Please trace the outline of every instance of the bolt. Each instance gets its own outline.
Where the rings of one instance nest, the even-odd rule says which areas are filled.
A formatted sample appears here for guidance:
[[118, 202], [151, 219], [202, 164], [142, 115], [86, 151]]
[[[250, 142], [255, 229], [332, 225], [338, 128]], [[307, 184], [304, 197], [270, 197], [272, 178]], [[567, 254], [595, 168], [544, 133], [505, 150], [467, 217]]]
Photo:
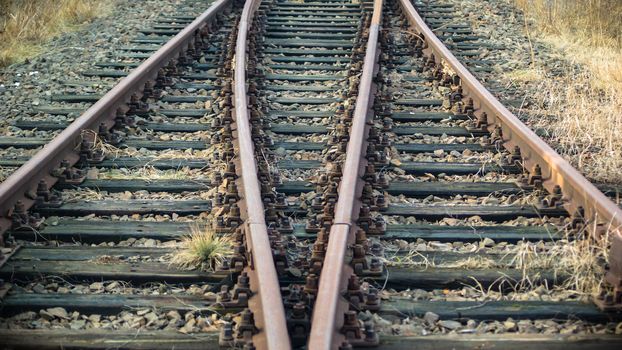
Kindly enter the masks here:
[[367, 322], [364, 324], [365, 334], [365, 341], [368, 342], [376, 342], [377, 340], [377, 336], [373, 327], [373, 325], [371, 322]]

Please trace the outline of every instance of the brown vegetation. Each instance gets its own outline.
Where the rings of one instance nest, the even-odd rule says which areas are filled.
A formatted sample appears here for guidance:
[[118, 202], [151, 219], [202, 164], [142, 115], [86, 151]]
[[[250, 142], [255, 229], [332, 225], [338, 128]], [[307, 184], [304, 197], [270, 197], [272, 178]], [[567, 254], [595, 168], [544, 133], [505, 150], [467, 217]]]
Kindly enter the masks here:
[[551, 0], [515, 0], [516, 5], [525, 13], [527, 33], [529, 37], [560, 50], [568, 64], [565, 71], [552, 73], [543, 65], [533, 64], [529, 71], [507, 73], [510, 81], [532, 84], [530, 96], [537, 106], [528, 111], [533, 116], [530, 120], [533, 127], [546, 129], [549, 133], [548, 141], [588, 177], [596, 181], [622, 184], [622, 142], [619, 137], [622, 133], [622, 27], [619, 22], [622, 17], [622, 0], [585, 0], [581, 1]]
[[0, 66], [5, 66], [36, 55], [41, 52], [41, 45], [51, 38], [61, 33], [75, 29], [80, 25], [106, 13], [114, 1], [96, 0], [0, 0]]
[[618, 0], [515, 0], [516, 4], [525, 14], [536, 22], [538, 29], [546, 33], [558, 35], [569, 34], [593, 46], [622, 47], [622, 26], [620, 26], [620, 18], [622, 18], [622, 2]]

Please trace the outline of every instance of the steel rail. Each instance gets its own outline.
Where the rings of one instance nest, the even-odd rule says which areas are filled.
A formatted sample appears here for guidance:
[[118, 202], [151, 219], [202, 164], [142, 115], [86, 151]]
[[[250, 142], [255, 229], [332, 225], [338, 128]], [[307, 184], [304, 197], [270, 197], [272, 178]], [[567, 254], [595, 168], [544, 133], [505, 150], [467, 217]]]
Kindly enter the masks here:
[[100, 124], [104, 123], [108, 128], [112, 127], [118, 108], [125, 106], [134, 93], [141, 98], [145, 83], [155, 80], [160, 69], [186, 49], [196, 34], [213, 20], [216, 15], [230, 5], [233, 0], [217, 0], [210, 7], [191, 23], [124, 78], [99, 100], [46, 145], [30, 159], [0, 184], [0, 242], [3, 233], [11, 227], [11, 211], [19, 199], [29, 208], [35, 202], [33, 197], [26, 194], [34, 192], [39, 181], [45, 180], [49, 189], [59, 180], [50, 173], [59, 166], [61, 160], [67, 160], [73, 166], [79, 159], [78, 154], [74, 151], [81, 141], [83, 130], [98, 130]]
[[[486, 112], [489, 132], [498, 126], [502, 128], [503, 146], [509, 150], [519, 147], [524, 167], [531, 172], [539, 165], [544, 187], [552, 194], [556, 186], [560, 186], [563, 196], [563, 205], [571, 213], [578, 213], [586, 223], [586, 227], [594, 238], [599, 238], [608, 231], [611, 244], [609, 255], [609, 263], [610, 267], [607, 278], [608, 282], [616, 288], [621, 288], [622, 280], [622, 210], [591, 183], [570, 164], [496, 99], [458, 60], [433, 33], [416, 11], [410, 0], [399, 0], [400, 6], [410, 23], [426, 42], [424, 53], [428, 55], [433, 54], [436, 62], [448, 65], [460, 78], [464, 99], [472, 98], [477, 118]], [[618, 307], [622, 307], [622, 301], [616, 300]]]
[[317, 297], [315, 302], [308, 345], [311, 350], [338, 348], [345, 337], [338, 332], [343, 324], [344, 312], [348, 310], [348, 303], [342, 296], [342, 292], [347, 286], [348, 277], [353, 273], [352, 268], [346, 264], [346, 253], [349, 244], [353, 243], [363, 183], [361, 177], [366, 166], [365, 152], [367, 145], [366, 136], [369, 131], [368, 120], [374, 117], [372, 109], [375, 91], [372, 79], [377, 71], [377, 62], [379, 55], [378, 42], [382, 12], [383, 0], [375, 0], [373, 12], [359, 87], [347, 149], [346, 158], [343, 168], [343, 174], [339, 187], [334, 220], [330, 230], [328, 245], [320, 277]]
[[253, 339], [254, 345], [261, 349], [290, 349], [291, 345], [288, 334], [286, 318], [276, 268], [274, 262], [266, 224], [259, 180], [257, 176], [258, 168], [255, 162], [254, 146], [251, 135], [250, 118], [246, 82], [247, 38], [251, 20], [262, 0], [246, 0], [239, 25], [235, 54], [234, 83], [235, 121], [233, 127], [237, 135], [238, 155], [237, 171], [241, 180], [241, 196], [243, 200], [246, 214], [245, 229], [248, 249], [252, 260], [250, 268], [251, 287], [256, 291], [248, 302], [254, 314], [256, 326], [260, 331]]

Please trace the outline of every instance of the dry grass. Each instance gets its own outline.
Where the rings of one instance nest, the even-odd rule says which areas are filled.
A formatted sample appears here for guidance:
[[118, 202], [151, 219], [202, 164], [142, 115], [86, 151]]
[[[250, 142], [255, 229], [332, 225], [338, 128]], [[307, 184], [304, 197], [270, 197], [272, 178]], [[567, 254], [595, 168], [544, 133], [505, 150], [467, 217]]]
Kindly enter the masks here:
[[208, 226], [200, 227], [197, 225], [191, 225], [189, 234], [182, 238], [183, 249], [175, 252], [171, 260], [171, 264], [186, 269], [195, 269], [202, 268], [206, 270], [214, 270], [218, 265], [222, 263], [226, 256], [232, 254], [234, 241], [231, 235], [218, 235]]
[[531, 127], [547, 130], [547, 139], [560, 153], [589, 178], [596, 181], [618, 184], [622, 183], [622, 174], [619, 170], [622, 166], [622, 143], [619, 136], [622, 132], [622, 87], [618, 89], [611, 87], [603, 90], [594, 86], [595, 77], [588, 71], [571, 73], [563, 77], [547, 77], [543, 72], [538, 80], [531, 82], [534, 84], [531, 96], [537, 103], [529, 109]]
[[158, 169], [150, 165], [146, 165], [142, 167], [127, 169], [111, 169], [104, 172], [100, 172], [98, 176], [99, 179], [108, 179], [112, 180], [117, 179], [148, 180], [152, 181], [163, 180], [191, 180], [197, 177], [197, 175], [202, 171], [184, 167], [173, 169]]
[[608, 245], [608, 240], [606, 237], [597, 242], [589, 239], [579, 239], [570, 241], [564, 240], [557, 241], [552, 247], [542, 252], [537, 243], [523, 242], [517, 246], [517, 250], [512, 253], [512, 264], [516, 268], [521, 270], [523, 277], [519, 285], [528, 290], [538, 286], [531, 283], [535, 276], [532, 271], [552, 271], [556, 275], [564, 278], [564, 282], [551, 288], [555, 290], [570, 292], [579, 297], [585, 298], [599, 294], [601, 290], [601, 283], [604, 272], [604, 266], [607, 259]]
[[397, 251], [390, 255], [381, 258], [386, 266], [391, 266], [405, 268], [442, 268], [465, 269], [481, 269], [498, 268], [503, 267], [503, 265], [484, 255], [472, 255], [465, 253], [465, 258], [457, 260], [453, 262], [445, 262], [439, 263], [433, 260], [428, 259], [426, 255], [421, 253], [414, 249], [410, 249], [408, 252], [404, 251]]
[[[513, 292], [515, 298], [522, 295], [531, 294], [542, 289], [582, 300], [587, 300], [591, 297], [599, 294], [602, 287], [601, 283], [608, 258], [607, 254], [609, 245], [607, 236], [598, 241], [588, 239], [574, 239], [568, 238], [547, 244], [543, 242], [519, 242], [501, 258], [497, 260], [485, 255], [474, 255], [464, 252], [464, 258], [448, 263], [439, 263], [429, 259], [423, 254], [413, 249], [385, 255], [382, 260], [386, 266], [394, 266], [412, 268], [447, 268], [476, 270], [481, 269], [500, 269], [509, 268], [521, 271], [521, 277], [517, 280], [501, 277], [498, 291], [492, 290], [492, 286], [487, 290], [481, 287], [475, 288], [484, 294], [497, 292], [499, 296], [507, 295], [501, 290], [509, 287]], [[559, 283], [553, 286], [548, 286], [542, 278], [543, 272], [552, 273], [559, 279]], [[585, 236], [583, 233], [577, 236]], [[477, 285], [478, 281], [472, 281]]]
[[601, 46], [608, 47], [613, 46], [622, 47], [622, 26], [620, 26], [620, 18], [622, 18], [622, 1], [616, 0], [515, 0], [516, 5], [537, 23], [538, 29], [548, 34], [559, 35], [569, 34], [593, 46]]
[[596, 181], [618, 184], [622, 183], [622, 173], [618, 172], [622, 165], [622, 143], [619, 138], [622, 128], [622, 27], [619, 22], [622, 15], [622, 0], [590, 0], [580, 1], [546, 0], [515, 0], [516, 5], [522, 10], [533, 25], [526, 25], [527, 35], [558, 49], [561, 58], [567, 62], [565, 71], [552, 74], [543, 66], [538, 66], [534, 61], [530, 69], [506, 74], [509, 81], [532, 84], [529, 96], [536, 105], [529, 110], [533, 127], [546, 129], [549, 133], [548, 140], [555, 148], [588, 177]]
[[51, 38], [61, 33], [76, 29], [78, 26], [106, 13], [115, 1], [95, 0], [0, 0], [0, 66], [5, 66], [36, 55], [42, 51], [41, 45]]

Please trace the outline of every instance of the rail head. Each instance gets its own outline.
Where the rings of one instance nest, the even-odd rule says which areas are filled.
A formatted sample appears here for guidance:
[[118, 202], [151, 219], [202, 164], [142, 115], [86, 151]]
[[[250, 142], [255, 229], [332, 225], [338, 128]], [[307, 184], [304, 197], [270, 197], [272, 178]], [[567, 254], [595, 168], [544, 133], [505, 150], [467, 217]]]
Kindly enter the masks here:
[[288, 332], [286, 318], [277, 273], [272, 254], [264, 212], [264, 208], [255, 157], [253, 141], [251, 135], [250, 117], [246, 83], [247, 41], [251, 21], [262, 0], [246, 0], [239, 24], [235, 53], [234, 80], [235, 128], [237, 135], [238, 154], [237, 171], [241, 181], [241, 196], [244, 200], [245, 208], [245, 227], [248, 249], [252, 260], [250, 270], [251, 286], [256, 292], [249, 301], [259, 333], [253, 338], [254, 344], [259, 349], [281, 349], [286, 350], [291, 348]]
[[416, 11], [410, 0], [398, 0], [403, 13], [425, 43], [423, 52], [429, 56], [433, 54], [436, 63], [449, 66], [460, 79], [464, 99], [472, 99], [476, 117], [481, 117], [485, 112], [489, 131], [500, 127], [503, 146], [510, 151], [519, 150], [525, 169], [532, 173], [541, 172], [542, 184], [551, 194], [561, 190], [563, 207], [584, 223], [583, 228], [596, 240], [604, 239], [610, 241], [609, 263], [604, 282], [613, 288], [613, 294], [600, 296], [594, 299], [598, 306], [605, 310], [622, 310], [620, 298], [622, 290], [622, 210], [581, 174], [570, 164], [496, 99], [459, 61], [433, 33]]
[[99, 100], [46, 145], [30, 159], [0, 184], [0, 238], [11, 226], [11, 213], [17, 201], [22, 201], [28, 208], [34, 203], [34, 199], [25, 195], [36, 189], [39, 181], [44, 180], [50, 189], [58, 179], [50, 174], [57, 168], [62, 160], [66, 160], [72, 165], [78, 161], [79, 157], [74, 150], [80, 144], [83, 131], [88, 130], [97, 131], [102, 122], [109, 128], [112, 127], [118, 109], [125, 106], [133, 94], [141, 95], [147, 82], [153, 82], [161, 69], [187, 49], [194, 37], [220, 13], [232, 4], [233, 0], [217, 0], [203, 13], [124, 78]]
[[377, 69], [377, 61], [379, 56], [378, 41], [382, 14], [383, 0], [375, 0], [363, 66], [347, 148], [342, 178], [339, 185], [338, 198], [335, 208], [335, 217], [330, 230], [328, 245], [319, 281], [319, 286], [312, 317], [311, 328], [308, 345], [308, 349], [330, 349], [339, 348], [344, 338], [339, 332], [343, 322], [344, 314], [348, 309], [348, 304], [341, 295], [342, 290], [347, 286], [347, 280], [353, 272], [351, 267], [345, 264], [346, 252], [349, 244], [353, 239], [358, 215], [359, 199], [362, 189], [362, 172], [365, 166], [366, 134], [370, 131], [367, 122], [373, 115], [371, 111], [374, 99], [373, 79]]

